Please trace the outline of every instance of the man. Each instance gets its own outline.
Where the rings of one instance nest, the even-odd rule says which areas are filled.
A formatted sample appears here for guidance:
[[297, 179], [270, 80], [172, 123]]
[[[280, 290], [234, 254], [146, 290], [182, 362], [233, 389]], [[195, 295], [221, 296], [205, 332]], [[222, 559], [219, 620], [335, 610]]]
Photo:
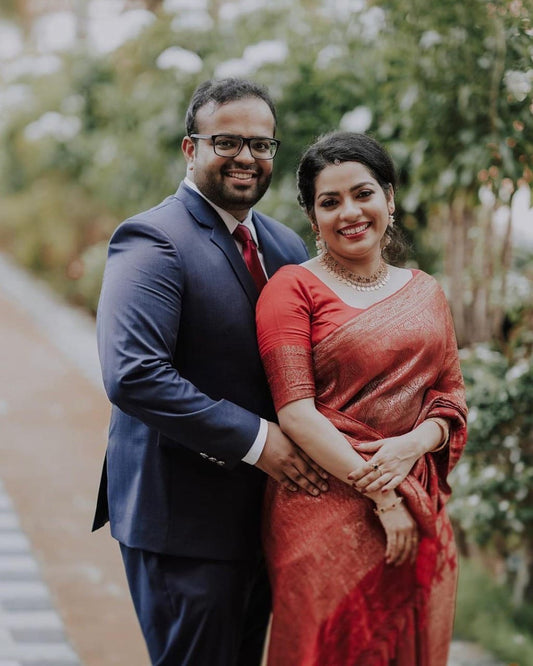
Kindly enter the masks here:
[[105, 388], [113, 405], [107, 454], [93, 529], [110, 520], [112, 534], [120, 543], [132, 597], [153, 664], [170, 666], [253, 666], [259, 664], [269, 610], [269, 592], [259, 554], [260, 509], [266, 472], [294, 492], [299, 487], [314, 495], [326, 489], [322, 471], [289, 441], [274, 422], [274, 412], [256, 344], [254, 308], [261, 286], [281, 265], [305, 261], [307, 254], [303, 243], [295, 233], [272, 219], [251, 210], [269, 187], [276, 150], [274, 106], [267, 92], [251, 82], [232, 79], [202, 84], [193, 95], [186, 117], [187, 134], [181, 145], [187, 164], [187, 176], [175, 195], [120, 225], [111, 239], [98, 313], [98, 342]]

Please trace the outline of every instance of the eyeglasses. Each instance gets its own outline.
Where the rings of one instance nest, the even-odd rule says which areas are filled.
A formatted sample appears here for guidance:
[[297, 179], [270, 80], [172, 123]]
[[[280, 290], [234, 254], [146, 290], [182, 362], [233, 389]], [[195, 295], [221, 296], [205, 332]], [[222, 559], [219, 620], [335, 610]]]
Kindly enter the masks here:
[[280, 144], [279, 140], [273, 138], [263, 137], [253, 137], [247, 138], [236, 135], [230, 135], [218, 134], [214, 135], [190, 134], [190, 138], [211, 140], [215, 154], [222, 157], [235, 157], [240, 153], [244, 145], [248, 145], [252, 157], [258, 159], [269, 160], [274, 158]]

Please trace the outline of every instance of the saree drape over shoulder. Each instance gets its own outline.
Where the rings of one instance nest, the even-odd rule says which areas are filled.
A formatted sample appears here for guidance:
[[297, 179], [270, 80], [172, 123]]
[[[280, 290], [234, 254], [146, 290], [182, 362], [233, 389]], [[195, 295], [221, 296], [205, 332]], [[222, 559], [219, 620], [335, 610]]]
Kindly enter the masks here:
[[349, 307], [304, 266], [282, 267], [262, 292], [257, 311], [259, 345], [277, 409], [294, 400], [314, 397], [316, 406], [352, 444], [404, 434], [429, 417], [440, 416], [451, 420], [449, 445], [441, 451], [423, 456], [398, 489], [419, 528], [420, 543], [416, 565], [407, 563], [398, 567], [385, 564], [385, 533], [370, 501], [337, 479], [330, 478], [330, 491], [316, 498], [302, 492], [291, 493], [272, 481], [268, 483], [264, 511], [264, 544], [273, 590], [273, 618], [268, 666], [446, 666], [452, 631], [457, 571], [455, 541], [444, 506], [451, 492], [446, 478], [460, 456], [466, 440], [466, 405], [453, 326], [444, 293], [433, 278], [418, 270], [398, 292], [364, 310]]

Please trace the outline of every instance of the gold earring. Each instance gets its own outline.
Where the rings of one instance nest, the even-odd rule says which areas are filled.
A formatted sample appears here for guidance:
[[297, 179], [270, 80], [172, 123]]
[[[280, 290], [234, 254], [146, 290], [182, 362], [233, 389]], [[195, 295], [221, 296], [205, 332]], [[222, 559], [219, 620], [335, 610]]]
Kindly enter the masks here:
[[325, 244], [323, 240], [320, 235], [321, 234], [317, 234], [315, 238], [315, 243], [317, 254], [318, 255], [319, 255], [325, 252]]
[[315, 235], [315, 244], [317, 255], [322, 254], [325, 250], [325, 245], [320, 235], [320, 232], [317, 224], [312, 222], [312, 228]]

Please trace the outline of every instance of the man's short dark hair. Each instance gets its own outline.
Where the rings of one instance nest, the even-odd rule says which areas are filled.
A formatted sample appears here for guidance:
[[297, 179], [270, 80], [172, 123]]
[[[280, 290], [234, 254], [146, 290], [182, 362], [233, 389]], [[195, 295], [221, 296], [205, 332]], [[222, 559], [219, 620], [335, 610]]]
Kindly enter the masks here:
[[186, 114], [185, 122], [187, 135], [198, 133], [198, 128], [196, 122], [196, 116], [199, 109], [211, 102], [218, 106], [231, 102], [247, 98], [258, 98], [262, 100], [269, 106], [274, 118], [274, 128], [277, 120], [274, 102], [266, 88], [254, 82], [245, 79], [231, 78], [216, 80], [209, 80], [204, 82], [199, 85], [193, 94], [188, 108]]

